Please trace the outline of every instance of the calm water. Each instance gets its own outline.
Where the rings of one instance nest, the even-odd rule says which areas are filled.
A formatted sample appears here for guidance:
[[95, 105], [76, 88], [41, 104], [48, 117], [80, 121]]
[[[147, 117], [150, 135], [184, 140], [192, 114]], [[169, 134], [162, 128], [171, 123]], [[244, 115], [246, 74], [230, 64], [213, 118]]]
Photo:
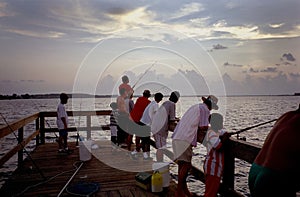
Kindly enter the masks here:
[[[295, 110], [298, 106], [300, 102], [300, 97], [292, 96], [245, 96], [241, 97], [219, 97], [219, 112], [225, 116], [225, 121], [224, 126], [229, 131], [235, 131], [270, 120], [277, 118], [284, 113], [291, 110]], [[16, 120], [39, 111], [55, 111], [59, 100], [57, 99], [31, 99], [29, 100], [6, 100], [0, 101], [0, 108], [2, 114], [8, 122]], [[96, 99], [90, 98], [88, 99], [70, 99], [66, 106], [67, 110], [99, 110], [110, 109], [109, 105], [112, 100], [108, 98], [98, 98]], [[236, 176], [235, 189], [248, 196], [247, 178], [250, 164], [237, 160], [235, 174]], [[272, 127], [272, 123], [242, 133], [239, 137], [246, 137], [246, 141], [262, 145], [266, 136]], [[176, 113], [180, 118], [188, 108], [192, 105], [199, 102], [200, 98], [190, 97], [182, 97], [178, 103]], [[16, 158], [13, 158], [0, 169], [0, 187], [7, 178], [16, 167]], [[193, 165], [201, 169], [202, 167], [205, 154], [205, 148], [200, 145], [194, 150]], [[8, 151], [12, 144], [16, 144], [15, 136], [11, 135], [0, 140], [1, 145], [0, 156], [2, 156]], [[193, 177], [189, 177], [189, 186], [192, 191], [202, 194], [204, 185], [199, 181], [193, 179]], [[95, 132], [92, 136], [93, 140], [102, 139], [110, 139], [110, 131]], [[95, 117], [92, 121], [92, 125], [106, 124], [110, 123], [108, 117], [98, 118]], [[84, 126], [84, 121], [79, 117], [74, 118], [70, 116], [70, 122], [71, 126]], [[33, 123], [25, 127], [25, 137], [27, 130], [27, 135], [35, 128]], [[49, 127], [56, 127], [55, 123], [55, 119], [48, 119]], [[29, 152], [36, 145], [32, 142], [26, 148]], [[171, 171], [175, 174], [177, 170], [176, 166], [171, 166]], [[5, 125], [5, 121], [0, 117], [0, 126]], [[171, 147], [171, 140], [169, 140], [169, 147]], [[155, 157], [153, 150], [152, 157]]]

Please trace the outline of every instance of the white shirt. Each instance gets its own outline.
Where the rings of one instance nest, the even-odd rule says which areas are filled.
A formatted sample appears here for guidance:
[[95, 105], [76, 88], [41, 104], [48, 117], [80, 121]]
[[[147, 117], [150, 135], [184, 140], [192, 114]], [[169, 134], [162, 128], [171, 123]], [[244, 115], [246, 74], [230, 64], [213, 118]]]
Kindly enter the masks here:
[[206, 147], [207, 151], [208, 154], [210, 152], [212, 148], [217, 148], [219, 146], [220, 142], [221, 142], [220, 137], [221, 136], [226, 132], [224, 129], [222, 129], [217, 132], [213, 131], [214, 130], [209, 129], [207, 132], [205, 137], [203, 141], [203, 145]]
[[154, 115], [158, 109], [159, 107], [158, 103], [155, 100], [151, 102], [145, 109], [143, 113], [142, 117], [140, 121], [145, 124], [149, 126], [150, 124], [151, 126], [152, 120], [152, 119]]
[[189, 143], [194, 146], [197, 146], [197, 133], [198, 127], [208, 126], [209, 124], [209, 118], [210, 112], [206, 104], [202, 103], [200, 104], [196, 104], [190, 107], [185, 113], [181, 119], [178, 123], [174, 130], [174, 132], [172, 136], [173, 140], [175, 139], [187, 141]]
[[65, 107], [64, 105], [60, 103], [57, 108], [57, 126], [59, 130], [64, 129], [64, 124], [62, 120], [61, 119], [63, 116], [65, 119], [68, 126], [68, 116], [66, 112]]

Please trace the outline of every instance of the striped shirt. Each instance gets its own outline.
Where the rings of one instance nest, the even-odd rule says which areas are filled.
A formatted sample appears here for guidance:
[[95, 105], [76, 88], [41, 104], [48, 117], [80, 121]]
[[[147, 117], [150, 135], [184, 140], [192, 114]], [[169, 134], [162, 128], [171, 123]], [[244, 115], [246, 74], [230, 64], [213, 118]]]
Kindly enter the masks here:
[[190, 107], [185, 113], [175, 128], [172, 137], [173, 141], [175, 139], [187, 141], [189, 143], [193, 146], [197, 147], [197, 133], [198, 127], [208, 126], [209, 122], [209, 118], [210, 112], [206, 104], [200, 103], [202, 104], [196, 104]]
[[117, 110], [112, 110], [111, 114], [110, 115], [110, 126], [118, 126], [117, 121], [118, 120], [116, 120], [119, 114]]
[[209, 174], [209, 175], [221, 177], [223, 173], [224, 163], [224, 152], [219, 150], [222, 146], [221, 140], [220, 140], [219, 136], [224, 134], [225, 132], [224, 130], [220, 130], [216, 132], [212, 130], [208, 130], [204, 140], [203, 143], [207, 150], [207, 153], [206, 158], [204, 164], [204, 170], [205, 174]]

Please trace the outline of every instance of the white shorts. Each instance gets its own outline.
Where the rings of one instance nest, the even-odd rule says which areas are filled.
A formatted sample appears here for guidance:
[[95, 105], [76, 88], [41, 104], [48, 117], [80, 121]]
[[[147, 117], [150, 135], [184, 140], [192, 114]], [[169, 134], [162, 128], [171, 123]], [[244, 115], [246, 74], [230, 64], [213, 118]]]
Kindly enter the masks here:
[[172, 143], [174, 155], [174, 159], [176, 159], [180, 161], [191, 162], [193, 153], [192, 146], [188, 142], [181, 140], [173, 140]]

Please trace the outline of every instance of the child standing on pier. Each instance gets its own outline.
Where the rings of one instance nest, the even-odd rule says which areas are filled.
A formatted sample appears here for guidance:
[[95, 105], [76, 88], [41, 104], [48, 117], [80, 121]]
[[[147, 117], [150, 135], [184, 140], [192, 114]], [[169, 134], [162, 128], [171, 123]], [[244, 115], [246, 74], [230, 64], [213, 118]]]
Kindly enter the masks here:
[[207, 149], [207, 153], [206, 158], [204, 162], [205, 184], [205, 193], [204, 197], [216, 197], [219, 189], [221, 178], [223, 173], [224, 165], [224, 151], [223, 146], [225, 141], [229, 139], [230, 134], [226, 132], [223, 128], [223, 116], [218, 113], [213, 113], [210, 117], [210, 127], [207, 132], [203, 142], [203, 144]]
[[59, 132], [59, 136], [58, 140], [59, 148], [58, 152], [61, 153], [68, 153], [69, 151], [67, 141], [68, 133], [67, 128], [68, 130], [68, 117], [64, 104], [66, 104], [68, 101], [68, 95], [64, 93], [61, 93], [60, 96], [60, 102], [57, 108], [57, 125]]
[[110, 123], [111, 137], [111, 141], [113, 146], [116, 145], [117, 145], [117, 130], [118, 132], [117, 126], [118, 126], [117, 122], [117, 118], [119, 114], [117, 109], [118, 109], [117, 103], [116, 102], [112, 102], [110, 105], [110, 106], [112, 109], [112, 111], [110, 115]]

